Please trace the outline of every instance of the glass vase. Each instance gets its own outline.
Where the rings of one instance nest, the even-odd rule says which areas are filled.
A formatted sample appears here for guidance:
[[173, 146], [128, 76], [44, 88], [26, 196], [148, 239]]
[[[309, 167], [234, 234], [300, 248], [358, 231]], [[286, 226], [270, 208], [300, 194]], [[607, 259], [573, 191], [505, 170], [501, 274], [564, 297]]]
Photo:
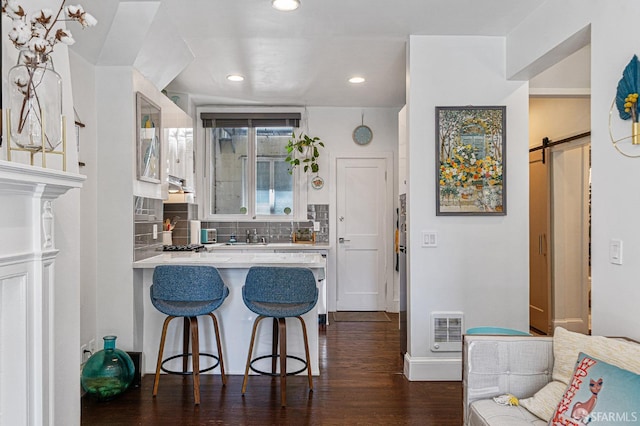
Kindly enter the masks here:
[[115, 347], [116, 336], [104, 336], [104, 349], [97, 352], [90, 357], [83, 368], [81, 376], [81, 383], [84, 390], [89, 394], [102, 401], [111, 400], [126, 390], [133, 381], [135, 369], [132, 359], [127, 353]]
[[62, 81], [60, 75], [54, 70], [53, 63], [49, 55], [26, 51], [22, 51], [19, 56], [17, 64], [8, 71], [8, 107], [10, 111], [11, 139], [18, 147], [34, 151], [46, 150], [53, 151], [62, 141]]

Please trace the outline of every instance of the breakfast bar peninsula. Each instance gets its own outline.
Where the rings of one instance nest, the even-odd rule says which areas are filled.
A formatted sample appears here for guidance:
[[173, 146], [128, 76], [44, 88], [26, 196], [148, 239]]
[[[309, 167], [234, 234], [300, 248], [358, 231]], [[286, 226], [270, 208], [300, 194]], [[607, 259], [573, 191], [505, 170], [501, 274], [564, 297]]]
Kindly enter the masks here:
[[[242, 288], [249, 268], [253, 266], [296, 267], [305, 267], [311, 270], [321, 291], [325, 277], [326, 260], [321, 254], [300, 252], [280, 253], [265, 253], [165, 252], [157, 256], [134, 262], [134, 338], [136, 350], [143, 352], [143, 362], [141, 369], [143, 373], [154, 373], [159, 343], [165, 315], [155, 309], [151, 303], [150, 296], [154, 268], [159, 265], [205, 265], [217, 267], [230, 293], [222, 305], [215, 313], [219, 321], [226, 374], [243, 375], [253, 323], [257, 315], [248, 309], [244, 304], [242, 296]], [[319, 375], [318, 352], [318, 313], [315, 309], [303, 315], [307, 328], [313, 376]], [[165, 358], [182, 352], [182, 326], [180, 321], [172, 321], [168, 329], [165, 350]], [[200, 352], [216, 353], [215, 337], [212, 328], [211, 321], [199, 321]], [[293, 322], [291, 327], [287, 327], [288, 354], [304, 357], [304, 350], [301, 328]], [[254, 354], [266, 354], [271, 352], [271, 326], [264, 322], [256, 339]], [[219, 369], [215, 368], [213, 374], [219, 374]]]

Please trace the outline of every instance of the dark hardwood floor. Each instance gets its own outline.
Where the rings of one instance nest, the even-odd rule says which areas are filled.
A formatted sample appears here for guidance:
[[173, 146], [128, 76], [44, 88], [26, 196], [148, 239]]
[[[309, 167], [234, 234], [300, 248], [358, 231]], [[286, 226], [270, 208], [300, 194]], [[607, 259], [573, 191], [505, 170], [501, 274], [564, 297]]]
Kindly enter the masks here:
[[193, 405], [192, 384], [191, 379], [170, 375], [162, 375], [157, 398], [152, 397], [153, 375], [145, 375], [140, 388], [130, 389], [113, 401], [99, 402], [85, 396], [82, 401], [82, 425], [356, 425], [427, 425], [442, 426], [462, 424], [462, 391], [460, 382], [410, 382], [402, 374], [402, 361], [399, 351], [399, 333], [397, 327], [397, 315], [390, 314], [392, 322], [334, 322], [320, 331], [320, 377], [314, 377], [314, 391], [309, 394], [306, 376], [288, 377], [287, 408], [280, 408], [279, 380], [264, 376], [251, 376], [245, 396], [241, 396], [242, 376], [228, 376], [227, 386], [223, 388], [219, 375], [203, 375], [201, 381], [201, 405]]

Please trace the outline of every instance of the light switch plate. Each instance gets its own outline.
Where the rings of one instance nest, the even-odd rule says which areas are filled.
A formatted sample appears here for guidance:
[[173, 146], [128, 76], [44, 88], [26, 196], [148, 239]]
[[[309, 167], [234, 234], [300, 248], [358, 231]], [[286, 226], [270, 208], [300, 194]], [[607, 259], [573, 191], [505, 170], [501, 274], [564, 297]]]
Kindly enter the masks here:
[[157, 224], [153, 224], [152, 233], [153, 240], [158, 238], [158, 228]]
[[320, 230], [320, 222], [318, 221], [313, 221], [313, 229], [315, 232], [319, 232]]
[[431, 248], [437, 247], [438, 243], [438, 236], [436, 231], [423, 231], [422, 234], [422, 247], [426, 247]]
[[622, 240], [612, 239], [609, 246], [609, 261], [613, 264], [622, 265], [623, 261], [623, 244]]

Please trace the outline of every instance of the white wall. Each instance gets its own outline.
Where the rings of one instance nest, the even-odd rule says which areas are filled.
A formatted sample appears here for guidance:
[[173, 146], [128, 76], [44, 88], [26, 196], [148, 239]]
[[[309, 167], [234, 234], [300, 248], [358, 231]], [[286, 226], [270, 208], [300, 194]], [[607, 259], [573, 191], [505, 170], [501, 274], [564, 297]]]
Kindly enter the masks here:
[[135, 178], [135, 96], [131, 67], [96, 67], [97, 130], [98, 134], [97, 155], [97, 243], [96, 334], [100, 337], [112, 334], [118, 337], [116, 344], [120, 349], [133, 350], [133, 272], [131, 266], [133, 259], [133, 194], [132, 183]]
[[606, 4], [616, 14], [620, 9], [620, 5], [633, 3], [626, 0], [616, 2], [616, 8], [612, 7], [610, 2], [599, 0], [584, 1], [580, 0], [546, 1], [522, 22], [517, 28], [510, 32], [507, 38], [506, 74], [507, 78], [517, 78], [526, 79], [536, 77], [550, 66], [559, 62], [588, 45], [591, 34], [588, 17], [592, 12], [594, 4]]
[[98, 247], [97, 230], [97, 205], [98, 193], [97, 170], [97, 125], [94, 66], [70, 50], [69, 54], [72, 76], [72, 83], [75, 88], [73, 102], [79, 120], [86, 126], [80, 130], [80, 139], [79, 160], [86, 164], [79, 169], [87, 178], [81, 191], [80, 244], [82, 257], [80, 267], [81, 271], [80, 300], [80, 346], [86, 345], [90, 351], [89, 342], [94, 341], [94, 350], [100, 349], [103, 343], [96, 340], [96, 315], [97, 251]]
[[591, 122], [590, 107], [590, 97], [568, 97], [564, 98], [552, 97], [531, 97], [529, 103], [529, 147], [536, 147], [541, 145], [543, 137], [549, 137], [551, 141], [555, 141], [582, 133], [590, 131]]
[[[130, 66], [118, 67], [96, 67], [96, 86], [98, 134], [97, 159], [97, 244], [96, 331], [98, 338], [111, 334], [118, 336], [117, 346], [124, 350], [139, 350], [141, 346], [135, 346], [133, 294], [133, 199], [134, 195], [159, 199], [163, 197], [162, 185], [136, 180], [136, 91], [140, 92], [163, 109], [163, 117], [171, 108], [178, 108], [138, 72]], [[165, 164], [163, 156], [160, 163]]]
[[[623, 335], [640, 340], [640, 312], [637, 308], [637, 302], [640, 298], [640, 287], [638, 280], [640, 273], [640, 264], [636, 261], [640, 256], [640, 227], [636, 226], [640, 201], [637, 196], [637, 183], [640, 179], [639, 159], [626, 158], [617, 152], [610, 142], [608, 131], [609, 111], [622, 71], [634, 54], [640, 53], [636, 40], [617, 37], [616, 33], [621, 28], [634, 28], [640, 12], [639, 2], [626, 1], [618, 3], [615, 9], [609, 3], [599, 1], [593, 11], [592, 32], [592, 95], [591, 112], [592, 134], [592, 320], [592, 333], [604, 335]], [[609, 264], [609, 240], [618, 238], [624, 241], [624, 265]], [[630, 135], [630, 123], [616, 120], [621, 126], [616, 126], [617, 135]]]
[[[640, 254], [640, 228], [635, 225], [640, 204], [637, 195], [637, 183], [640, 179], [639, 159], [627, 158], [617, 152], [610, 141], [609, 130], [609, 117], [610, 109], [622, 71], [634, 54], [639, 54], [638, 45], [633, 37], [619, 37], [620, 28], [634, 28], [636, 19], [640, 12], [640, 4], [632, 1], [611, 1], [595, 0], [588, 3], [574, 0], [547, 2], [515, 32], [510, 44], [509, 52], [519, 52], [520, 60], [513, 68], [526, 68], [527, 63], [534, 63], [542, 55], [582, 28], [590, 27], [591, 57], [591, 117], [592, 143], [592, 333], [602, 335], [623, 335], [640, 340], [640, 312], [637, 308], [637, 302], [640, 298], [640, 286], [637, 278], [640, 274], [640, 264], [634, 261]], [[623, 239], [624, 249], [623, 265], [610, 264], [608, 258], [608, 247], [611, 239]], [[621, 137], [630, 134], [630, 123], [619, 120], [614, 114], [613, 125], [614, 135]], [[539, 29], [545, 27], [544, 37], [540, 37]], [[538, 46], [531, 48], [537, 42]]]
[[[459, 380], [461, 373], [460, 352], [432, 352], [430, 346], [430, 314], [435, 311], [460, 311], [464, 313], [464, 328], [487, 325], [528, 330], [528, 83], [505, 80], [505, 39], [495, 37], [445, 37], [411, 36], [409, 48], [408, 128], [409, 188], [408, 194], [409, 248], [409, 349], [405, 361], [405, 374], [412, 380]], [[435, 106], [506, 105], [506, 119], [507, 157], [506, 162], [507, 216], [435, 216]], [[438, 234], [438, 248], [422, 248], [420, 243], [423, 230], [435, 230]]]
[[535, 95], [576, 96], [589, 96], [591, 84], [591, 68], [590, 64], [591, 56], [590, 45], [587, 45], [565, 58], [552, 67], [535, 76], [529, 80], [530, 94]]

